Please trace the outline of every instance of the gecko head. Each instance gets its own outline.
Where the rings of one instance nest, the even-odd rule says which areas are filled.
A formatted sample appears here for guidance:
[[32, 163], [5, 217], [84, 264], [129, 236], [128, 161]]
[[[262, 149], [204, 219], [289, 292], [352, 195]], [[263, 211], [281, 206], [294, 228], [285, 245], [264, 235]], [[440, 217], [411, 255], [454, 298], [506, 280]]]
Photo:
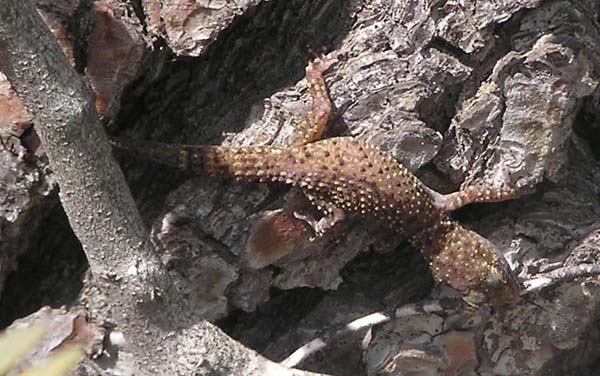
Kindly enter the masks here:
[[437, 280], [450, 286], [462, 294], [467, 302], [477, 306], [488, 303], [494, 305], [505, 305], [518, 300], [520, 289], [519, 283], [503, 255], [491, 242], [474, 232], [463, 227], [455, 222], [450, 222], [449, 231], [441, 237], [439, 253], [432, 255], [430, 262], [434, 276]]
[[503, 256], [499, 256], [495, 265], [490, 265], [484, 279], [480, 283], [476, 285], [465, 294], [464, 300], [470, 304], [478, 306], [488, 303], [495, 306], [507, 305], [515, 302], [520, 296], [521, 287], [514, 273], [510, 268]]

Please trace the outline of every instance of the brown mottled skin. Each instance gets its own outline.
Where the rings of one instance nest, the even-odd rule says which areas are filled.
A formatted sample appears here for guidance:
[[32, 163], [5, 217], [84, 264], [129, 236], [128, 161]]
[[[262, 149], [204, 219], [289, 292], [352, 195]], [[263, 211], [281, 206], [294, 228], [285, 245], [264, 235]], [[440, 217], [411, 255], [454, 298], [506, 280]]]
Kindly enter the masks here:
[[242, 147], [172, 145], [144, 142], [117, 140], [113, 141], [116, 147], [136, 153], [139, 157], [178, 167], [196, 173], [206, 173], [234, 178], [241, 181], [280, 182], [298, 187], [329, 216], [340, 210], [383, 221], [393, 230], [403, 232], [428, 260], [435, 280], [450, 286], [466, 296], [467, 300], [478, 304], [482, 303], [503, 304], [515, 299], [519, 292], [519, 285], [503, 256], [489, 241], [449, 218], [447, 212], [473, 202], [503, 201], [513, 194], [512, 190], [493, 191], [484, 187], [474, 187], [449, 195], [442, 195], [426, 187], [410, 172], [390, 156], [359, 140], [342, 136], [319, 141], [332, 112], [332, 104], [322, 75], [336, 59], [323, 56], [307, 66], [307, 78], [313, 101], [312, 109], [298, 128], [298, 136], [290, 147], [255, 146]]

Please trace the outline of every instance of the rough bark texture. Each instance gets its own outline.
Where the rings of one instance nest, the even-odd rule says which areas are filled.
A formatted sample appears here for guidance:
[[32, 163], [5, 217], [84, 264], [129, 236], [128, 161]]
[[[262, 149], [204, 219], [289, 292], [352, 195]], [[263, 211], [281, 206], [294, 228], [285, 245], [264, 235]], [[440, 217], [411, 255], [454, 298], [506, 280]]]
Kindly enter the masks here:
[[135, 356], [130, 372], [137, 374], [182, 374], [188, 372], [243, 375], [252, 374], [302, 374], [270, 362], [232, 340], [211, 324], [203, 320], [203, 310], [189, 304], [173, 285], [149, 242], [148, 235], [121, 172], [112, 155], [108, 140], [100, 124], [90, 87], [71, 66], [54, 38], [30, 2], [6, 1], [0, 12], [0, 67], [7, 75], [34, 121], [59, 186], [59, 196], [74, 232], [82, 244], [91, 268], [81, 299], [95, 323], [119, 328], [113, 333], [124, 333], [126, 342], [125, 350]]
[[[60, 187], [59, 195], [73, 229], [84, 247], [94, 279], [95, 286], [101, 293], [93, 296], [90, 308], [92, 315], [99, 314], [107, 320], [118, 322], [126, 333], [134, 333], [146, 325], [130, 316], [138, 310], [136, 305], [151, 301], [150, 295], [163, 289], [166, 284], [153, 286], [160, 281], [160, 268], [147, 237], [146, 232], [119, 168], [113, 160], [106, 136], [100, 125], [93, 103], [91, 89], [69, 65], [67, 59], [33, 7], [30, 2], [7, 2], [0, 12], [2, 23], [0, 28], [2, 60], [1, 68], [7, 75], [33, 118]], [[110, 298], [119, 303], [108, 311], [97, 298]], [[141, 355], [138, 342], [131, 341], [134, 352]], [[37, 51], [40, 44], [46, 47], [43, 52]]]
[[[600, 220], [598, 153], [600, 52], [599, 4], [587, 1], [427, 1], [327, 0], [215, 1], [199, 2], [144, 0], [139, 7], [104, 0], [90, 11], [82, 3], [63, 13], [92, 22], [84, 30], [62, 38], [52, 29], [75, 66], [89, 77], [98, 99], [96, 103], [111, 133], [167, 142], [284, 145], [309, 104], [303, 71], [312, 51], [337, 50], [346, 56], [326, 77], [338, 112], [329, 134], [352, 134], [390, 152], [434, 189], [447, 192], [475, 182], [518, 187], [521, 198], [505, 203], [464, 209], [455, 216], [494, 242], [505, 254], [523, 282], [530, 286], [556, 268], [598, 264]], [[277, 186], [249, 185], [183, 176], [172, 170], [118, 156], [169, 277], [188, 304], [190, 315], [174, 316], [184, 328], [178, 350], [188, 349], [189, 362], [205, 353], [203, 335], [221, 338], [222, 332], [198, 319], [217, 320], [224, 330], [271, 360], [280, 360], [328, 327], [343, 324], [368, 313], [420, 299], [431, 291], [431, 283], [422, 260], [398, 237], [353, 219], [335, 233], [312, 242], [305, 228], [285, 219], [296, 209], [309, 210], [297, 193]], [[394, 321], [342, 341], [307, 360], [301, 367], [337, 375], [472, 375], [594, 374], [598, 367], [598, 312], [600, 294], [597, 276], [561, 282], [512, 307], [426, 314]], [[14, 236], [0, 245], [0, 281], [18, 251], [33, 247], [23, 243], [27, 219], [40, 224], [46, 206], [31, 206], [52, 189], [53, 176], [43, 172], [17, 203], [20, 219], [5, 219]], [[106, 252], [116, 246], [110, 241], [103, 260], [90, 260], [93, 274], [107, 275], [106, 265], [116, 264], [115, 276], [126, 275], [132, 263], [155, 259], [144, 252], [138, 259], [121, 250], [116, 260]], [[42, 157], [29, 166], [20, 163], [14, 153], [4, 152], [17, 177], [45, 170]], [[72, 160], [107, 160], [111, 151], [94, 145]], [[205, 373], [228, 374], [221, 359], [202, 369]], [[82, 296], [100, 314], [89, 288]], [[18, 132], [13, 138], [17, 146], [28, 144]], [[294, 241], [274, 237], [284, 229]], [[80, 197], [80, 204], [91, 205], [93, 197]], [[12, 183], [8, 194], [25, 192]], [[7, 123], [29, 122], [18, 116]]]

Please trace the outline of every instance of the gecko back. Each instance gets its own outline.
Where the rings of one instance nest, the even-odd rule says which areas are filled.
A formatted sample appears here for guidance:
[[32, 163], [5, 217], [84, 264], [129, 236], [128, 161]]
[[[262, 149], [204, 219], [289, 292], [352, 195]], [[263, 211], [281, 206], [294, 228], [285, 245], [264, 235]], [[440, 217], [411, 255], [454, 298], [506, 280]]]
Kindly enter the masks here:
[[518, 294], [518, 283], [503, 257], [489, 241], [448, 218], [445, 211], [436, 206], [433, 196], [415, 176], [391, 157], [357, 140], [347, 137], [339, 137], [286, 148], [266, 146], [233, 147], [219, 146], [190, 146], [119, 140], [113, 141], [114, 146], [130, 151], [140, 158], [152, 160], [196, 174], [206, 174], [227, 177], [242, 181], [277, 182], [297, 186], [311, 199], [328, 203], [344, 211], [380, 220], [394, 230], [404, 233], [428, 260], [436, 280], [451, 286], [466, 296], [472, 295], [477, 300], [486, 300], [496, 303], [512, 301]]
[[423, 185], [415, 176], [391, 157], [370, 146], [350, 137], [337, 137], [307, 144], [283, 148], [267, 146], [236, 147], [171, 145], [118, 140], [113, 143], [116, 147], [128, 150], [141, 158], [152, 160], [194, 173], [228, 177], [241, 181], [278, 182], [300, 187], [310, 198], [329, 203], [345, 211], [382, 220], [394, 230], [401, 230], [408, 235], [438, 219], [439, 215]]

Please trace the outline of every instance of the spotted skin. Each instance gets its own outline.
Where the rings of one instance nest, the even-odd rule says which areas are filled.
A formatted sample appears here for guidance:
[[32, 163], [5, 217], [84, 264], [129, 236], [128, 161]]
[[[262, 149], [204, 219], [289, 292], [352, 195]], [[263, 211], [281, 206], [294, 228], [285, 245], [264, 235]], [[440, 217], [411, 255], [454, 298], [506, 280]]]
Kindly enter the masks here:
[[383, 222], [393, 230], [402, 232], [427, 258], [436, 281], [451, 286], [475, 304], [489, 303], [502, 304], [515, 300], [519, 292], [519, 284], [503, 256], [489, 241], [449, 218], [447, 212], [472, 202], [500, 201], [512, 197], [512, 190], [498, 191], [483, 187], [470, 187], [463, 191], [448, 195], [442, 195], [426, 187], [409, 171], [390, 156], [359, 140], [349, 137], [338, 137], [320, 140], [333, 109], [322, 74], [337, 60], [321, 57], [307, 67], [307, 77], [313, 100], [313, 106], [306, 119], [301, 123], [296, 138], [289, 147], [256, 146], [241, 147], [173, 145], [134, 141], [114, 140], [115, 146], [133, 152], [139, 157], [178, 167], [194, 173], [205, 173], [232, 178], [241, 181], [277, 182], [298, 187], [314, 202], [321, 203], [326, 214], [332, 214], [336, 209]]
[[303, 145], [317, 141], [321, 139], [328, 123], [333, 110], [333, 106], [323, 75], [330, 67], [338, 61], [336, 56], [331, 56], [328, 58], [319, 58], [309, 63], [306, 69], [306, 79], [310, 94], [313, 100], [312, 106], [307, 115], [296, 128], [295, 132], [296, 138], [292, 141], [290, 146]]

